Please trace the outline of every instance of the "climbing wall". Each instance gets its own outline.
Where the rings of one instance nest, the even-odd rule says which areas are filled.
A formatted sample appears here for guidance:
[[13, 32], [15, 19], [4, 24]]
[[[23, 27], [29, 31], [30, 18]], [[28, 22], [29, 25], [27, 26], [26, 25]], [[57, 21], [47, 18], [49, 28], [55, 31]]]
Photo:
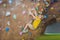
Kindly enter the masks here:
[[[32, 9], [36, 7], [38, 5], [36, 4], [40, 5], [38, 10], [40, 11], [42, 7], [44, 8], [49, 5], [44, 4], [43, 0], [40, 0], [40, 3], [39, 1], [35, 0], [14, 0], [10, 2], [7, 0], [3, 1], [0, 5], [0, 9], [1, 7], [0, 12], [0, 16], [1, 14], [0, 19], [0, 31], [1, 29], [0, 33], [1, 37], [0, 39], [3, 40], [21, 40], [19, 39], [24, 40], [24, 39], [27, 40], [30, 38], [30, 39], [32, 40], [34, 39], [32, 39], [31, 38], [33, 38], [33, 37], [38, 35], [35, 35], [39, 33], [39, 29], [32, 31], [33, 30], [29, 30], [29, 32], [25, 34], [21, 35], [20, 31], [24, 28], [25, 24], [27, 24], [31, 19], [32, 21], [32, 18], [29, 14], [28, 9], [31, 8]], [[46, 0], [49, 2], [50, 4], [50, 0]], [[38, 3], [39, 2], [39, 4]]]

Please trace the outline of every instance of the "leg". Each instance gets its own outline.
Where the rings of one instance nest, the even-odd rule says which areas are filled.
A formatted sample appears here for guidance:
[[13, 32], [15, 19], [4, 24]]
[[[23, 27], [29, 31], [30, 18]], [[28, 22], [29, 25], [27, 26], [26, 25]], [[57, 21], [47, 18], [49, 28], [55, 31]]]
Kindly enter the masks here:
[[34, 29], [32, 25], [33, 24], [28, 24], [28, 26], [31, 30], [35, 30]]
[[25, 31], [27, 29], [28, 25], [27, 23], [24, 29]]
[[28, 32], [28, 29], [26, 29], [30, 26], [28, 25], [33, 21], [31, 20], [30, 22], [26, 24], [22, 32], [24, 33]]
[[28, 27], [32, 30], [34, 30], [34, 29], [32, 25], [33, 24], [26, 24], [25, 28], [24, 29], [25, 31]]
[[29, 27], [31, 30], [33, 28], [32, 23], [31, 25], [32, 21], [32, 20], [28, 23], [27, 23], [24, 29], [25, 30]]
[[28, 31], [27, 26], [28, 28], [28, 24], [26, 24], [26, 25], [22, 31], [22, 33], [27, 33]]
[[23, 31], [21, 32], [25, 33], [28, 32], [28, 28], [27, 30], [28, 26], [31, 30], [35, 30], [34, 29], [31, 23], [33, 21], [30, 21], [30, 22], [25, 25], [27, 26], [25, 26]]

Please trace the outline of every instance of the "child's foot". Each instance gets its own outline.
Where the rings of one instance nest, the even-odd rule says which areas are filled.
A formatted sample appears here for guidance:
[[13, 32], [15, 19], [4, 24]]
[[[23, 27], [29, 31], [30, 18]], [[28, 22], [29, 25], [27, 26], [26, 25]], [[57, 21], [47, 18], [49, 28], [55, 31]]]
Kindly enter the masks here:
[[22, 31], [23, 33], [27, 33], [28, 31], [28, 29]]

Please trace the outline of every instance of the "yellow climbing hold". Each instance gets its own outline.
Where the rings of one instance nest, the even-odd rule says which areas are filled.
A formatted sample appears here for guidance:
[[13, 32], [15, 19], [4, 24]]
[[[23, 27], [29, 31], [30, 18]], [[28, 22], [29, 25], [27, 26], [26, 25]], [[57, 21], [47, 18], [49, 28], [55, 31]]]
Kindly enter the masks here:
[[23, 38], [22, 40], [24, 40]]
[[40, 14], [42, 14], [42, 12], [40, 11], [37, 12]]
[[41, 19], [38, 17], [37, 16], [35, 21], [34, 19], [33, 25], [34, 29], [38, 29], [37, 28], [41, 22]]
[[51, 7], [51, 10], [55, 9], [53, 8], [55, 7]]
[[7, 4], [4, 3], [3, 6], [4, 8], [7, 7]]
[[37, 6], [41, 5], [39, 4], [41, 3], [37, 3]]

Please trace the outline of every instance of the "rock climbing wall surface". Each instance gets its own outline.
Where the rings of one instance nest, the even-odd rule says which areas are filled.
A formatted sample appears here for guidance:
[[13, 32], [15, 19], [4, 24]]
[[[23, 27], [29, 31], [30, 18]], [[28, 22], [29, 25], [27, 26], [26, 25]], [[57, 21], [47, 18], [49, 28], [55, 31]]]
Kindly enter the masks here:
[[[30, 31], [26, 34], [23, 34], [23, 36], [20, 32], [22, 28], [20, 27], [24, 27], [26, 23], [27, 23], [31, 20], [32, 16], [31, 18], [28, 13], [28, 9], [31, 8], [35, 7], [38, 2], [37, 1], [25, 0], [22, 1], [18, 0], [13, 0], [13, 3], [12, 1], [4, 0], [3, 1], [0, 5], [1, 10], [0, 8], [0, 14], [1, 16], [0, 15], [1, 19], [0, 23], [1, 21], [0, 28], [1, 31], [0, 32], [1, 37], [0, 35], [0, 40], [21, 40], [19, 39], [24, 40], [24, 39], [27, 40], [30, 39], [31, 40], [31, 38], [35, 36], [38, 32], [38, 30], [33, 30], [35, 31], [29, 30]], [[45, 6], [42, 0], [40, 2], [41, 6], [43, 6], [45, 9]], [[39, 7], [39, 9], [40, 11], [41, 7]], [[31, 35], [32, 35], [32, 36], [31, 37]], [[29, 37], [28, 38], [28, 36], [29, 36]], [[27, 38], [28, 39], [26, 39], [26, 38]], [[32, 40], [33, 40], [33, 39], [32, 38]]]
[[[1, 37], [0, 35], [0, 40], [30, 40], [28, 39], [33, 40], [32, 38], [33, 38], [38, 35], [35, 35], [38, 34], [39, 36], [40, 33], [39, 32], [41, 28], [39, 28], [35, 30], [30, 30], [26, 33], [22, 35], [21, 29], [22, 30], [23, 30], [25, 26], [29, 21], [33, 20], [33, 19], [30, 15], [28, 9], [29, 11], [29, 8], [33, 10], [36, 9], [37, 13], [39, 13], [41, 15], [43, 12], [45, 14], [46, 8], [49, 7], [49, 6], [51, 2], [51, 0], [39, 0], [41, 1], [37, 0], [2, 0], [4, 1], [0, 0], [0, 9], [1, 7], [0, 12], [0, 33]], [[44, 15], [44, 18], [47, 18], [48, 16], [48, 15]], [[59, 3], [58, 2], [58, 4], [59, 4]], [[56, 3], [56, 5], [57, 5], [57, 4]], [[52, 7], [52, 9], [53, 9], [53, 8]], [[38, 10], [38, 11], [37, 12], [37, 10]], [[42, 12], [41, 13], [41, 11], [42, 11]], [[29, 28], [28, 27], [28, 29], [29, 29]]]
[[[47, 12], [50, 14], [52, 14], [59, 15], [60, 13], [60, 2], [59, 2], [52, 4], [52, 5], [50, 9], [51, 10]], [[54, 11], [55, 11], [55, 12], [54, 13]], [[50, 12], [52, 13], [49, 13]]]

